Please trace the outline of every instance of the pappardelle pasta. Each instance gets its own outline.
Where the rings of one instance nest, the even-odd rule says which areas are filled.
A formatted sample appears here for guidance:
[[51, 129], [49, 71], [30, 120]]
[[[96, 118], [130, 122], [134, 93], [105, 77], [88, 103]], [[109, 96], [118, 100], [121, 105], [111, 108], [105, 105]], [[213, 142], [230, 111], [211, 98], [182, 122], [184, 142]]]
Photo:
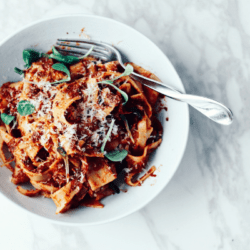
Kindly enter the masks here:
[[[24, 70], [15, 68], [15, 72], [22, 76], [22, 80], [18, 82], [6, 82], [0, 89], [0, 110], [1, 114], [0, 133], [0, 156], [5, 166], [13, 172], [11, 181], [17, 185], [17, 190], [22, 194], [28, 196], [42, 195], [52, 199], [57, 207], [56, 213], [62, 213], [71, 208], [81, 205], [91, 207], [104, 207], [100, 200], [113, 194], [120, 192], [119, 184], [123, 182], [130, 186], [137, 186], [154, 173], [157, 168], [153, 167], [146, 170], [146, 165], [150, 154], [162, 143], [162, 127], [156, 116], [155, 106], [160, 97], [158, 93], [146, 87], [129, 75], [134, 71], [149, 78], [159, 80], [155, 75], [133, 63], [126, 64], [125, 70], [115, 61], [105, 63], [87, 54], [81, 58], [61, 54], [54, 46], [52, 50], [46, 54], [30, 50], [25, 50], [22, 55], [26, 64]], [[34, 189], [24, 189], [20, 184], [31, 182]], [[8, 149], [10, 157], [6, 155], [6, 148]]]

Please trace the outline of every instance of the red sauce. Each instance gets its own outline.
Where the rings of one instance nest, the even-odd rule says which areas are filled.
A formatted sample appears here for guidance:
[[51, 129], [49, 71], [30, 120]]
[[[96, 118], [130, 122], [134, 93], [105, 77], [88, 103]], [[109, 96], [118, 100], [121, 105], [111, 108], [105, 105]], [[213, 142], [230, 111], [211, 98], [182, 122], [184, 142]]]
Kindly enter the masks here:
[[82, 205], [88, 207], [92, 207], [103, 208], [104, 206], [101, 202], [92, 198], [88, 197], [87, 197], [83, 200]]
[[[155, 113], [159, 114], [157, 113], [159, 113], [163, 110], [165, 110], [167, 113], [168, 109], [166, 106], [166, 101], [166, 100], [164, 96], [160, 94], [159, 97], [158, 102], [156, 104], [155, 109]], [[164, 100], [165, 102], [161, 101]]]
[[[156, 173], [155, 175], [154, 172], [156, 170], [152, 171], [152, 173], [150, 173], [151, 178], [152, 177], [156, 177]], [[154, 166], [152, 166], [151, 169], [156, 167]]]
[[[116, 169], [124, 167], [132, 167], [133, 162], [124, 161], [123, 165], [115, 162], [111, 162], [99, 151], [102, 144], [103, 136], [93, 145], [92, 131], [97, 131], [100, 126], [100, 121], [95, 117], [92, 119], [87, 118], [83, 121], [79, 116], [85, 107], [77, 104], [86, 102], [87, 97], [81, 93], [86, 89], [86, 82], [80, 81], [64, 84], [57, 89], [66, 94], [68, 98], [74, 98], [79, 96], [80, 99], [69, 106], [65, 112], [65, 117], [68, 122], [72, 124], [76, 124], [76, 133], [78, 137], [71, 140], [69, 148], [73, 151], [77, 151], [79, 147], [85, 150], [84, 160], [86, 163], [86, 167], [81, 166], [81, 158], [77, 158], [80, 164], [72, 163], [69, 158], [69, 174], [66, 175], [65, 164], [64, 159], [59, 159], [48, 174], [48, 178], [42, 183], [60, 188], [66, 185], [66, 178], [70, 178], [71, 184], [70, 189], [73, 190], [77, 187], [81, 188], [84, 184], [87, 188], [83, 190], [81, 196], [83, 198], [90, 187], [86, 181], [86, 177], [81, 175], [87, 173], [89, 167], [88, 175], [92, 170], [95, 171], [99, 180], [107, 177], [96, 172], [105, 166], [109, 167], [107, 173], [111, 170], [116, 178]], [[155, 116], [156, 110], [151, 110], [145, 98], [142, 94], [138, 94], [138, 98], [130, 99], [127, 107], [131, 108], [135, 106], [138, 110], [139, 114], [135, 115], [128, 109], [122, 106], [122, 97], [113, 87], [100, 85], [100, 91], [105, 94], [105, 99], [101, 106], [99, 99], [96, 105], [100, 109], [105, 110], [106, 106], [115, 106], [112, 111], [115, 118], [119, 133], [111, 135], [105, 147], [105, 151], [109, 152], [117, 149], [126, 149], [129, 154], [142, 155], [141, 150], [133, 149], [133, 145], [127, 142], [131, 141], [124, 136], [127, 131], [123, 121], [120, 119], [119, 114], [126, 114], [132, 129], [139, 121], [141, 113], [153, 113], [150, 119], [153, 130], [151, 137], [146, 143], [148, 145], [157, 141], [161, 142], [162, 132], [162, 126]], [[88, 68], [89, 62], [98, 60], [89, 56], [77, 64], [70, 67], [70, 72], [72, 75], [72, 70], [81, 77], [90, 75], [99, 78], [105, 73], [104, 78], [110, 79], [111, 75], [114, 77], [113, 72], [124, 72], [118, 68], [117, 63], [104, 65], [100, 63], [97, 65], [93, 63]], [[33, 66], [26, 70], [26, 74], [29, 73], [30, 79], [38, 81], [44, 80], [52, 82], [66, 77], [65, 73], [60, 71], [55, 70], [51, 67], [56, 61], [46, 58], [42, 58], [33, 64]], [[53, 143], [51, 138], [46, 147], [39, 150], [34, 161], [27, 156], [21, 160], [26, 169], [34, 173], [42, 173], [48, 170], [51, 164], [55, 159], [46, 162], [53, 149], [47, 147]], [[115, 193], [107, 184], [91, 194], [84, 198], [83, 205], [91, 207], [104, 207], [98, 200]], [[6, 103], [10, 102], [14, 103], [15, 108], [18, 102], [18, 97], [22, 90], [22, 85], [19, 91], [8, 86], [12, 83], [8, 83], [2, 86], [0, 96], [5, 96], [6, 104], [0, 100], [0, 107], [9, 111]], [[33, 144], [39, 143], [43, 132], [41, 132], [46, 123], [40, 122], [37, 126], [37, 130], [30, 135]], [[22, 133], [17, 129], [12, 133], [16, 136], [8, 144], [10, 151], [13, 151], [22, 140]], [[30, 98], [37, 97], [42, 90], [37, 85], [33, 84], [29, 88], [27, 95]], [[146, 175], [138, 183], [139, 187], [148, 176], [156, 177], [154, 165]], [[134, 171], [139, 173], [142, 167], [144, 167], [148, 158], [144, 156]], [[25, 180], [26, 174], [21, 171], [16, 174], [14, 182]], [[134, 95], [137, 93], [134, 87], [130, 90], [124, 86], [123, 90], [127, 90], [130, 95]], [[57, 140], [62, 133], [61, 131], [56, 132], [53, 126], [55, 134], [52, 140]], [[165, 103], [161, 103], [159, 110], [169, 111]], [[118, 87], [122, 87], [124, 80], [120, 79], [116, 83]], [[84, 139], [77, 141], [81, 135], [87, 135]], [[65, 49], [68, 42], [64, 42], [61, 48]], [[56, 107], [61, 103], [56, 101], [52, 104]], [[144, 76], [151, 77], [151, 73], [147, 72]], [[103, 127], [107, 130], [108, 125], [104, 123]], [[30, 119], [35, 119], [31, 116], [27, 118], [31, 124]], [[98, 186], [98, 182], [94, 179], [95, 186]], [[64, 131], [66, 125], [61, 123]], [[164, 97], [161, 95], [158, 96], [158, 100]], [[84, 28], [80, 29], [84, 36]], [[24, 156], [24, 149], [20, 152]], [[14, 97], [17, 102], [12, 102]], [[41, 106], [45, 101], [41, 101]], [[128, 115], [132, 116], [130, 120]], [[136, 151], [133, 154], [132, 150]], [[78, 194], [77, 198], [81, 197]]]

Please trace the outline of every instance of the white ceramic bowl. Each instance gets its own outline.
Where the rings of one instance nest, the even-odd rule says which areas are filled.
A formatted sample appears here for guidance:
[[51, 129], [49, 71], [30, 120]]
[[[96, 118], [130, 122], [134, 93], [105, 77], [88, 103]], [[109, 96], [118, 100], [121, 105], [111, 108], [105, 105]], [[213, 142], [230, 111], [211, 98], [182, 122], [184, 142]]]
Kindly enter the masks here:
[[[155, 73], [162, 81], [178, 88], [179, 90], [184, 91], [182, 83], [175, 70], [168, 59], [157, 46], [144, 36], [137, 31], [128, 26], [108, 18], [88, 15], [67, 15], [38, 21], [23, 28], [0, 43], [0, 84], [10, 81], [17, 81], [21, 78], [13, 71], [14, 67], [19, 67], [23, 69], [22, 50], [33, 47], [44, 52], [48, 51], [55, 42], [57, 38], [78, 38], [82, 28], [85, 28], [85, 32], [94, 40], [104, 41], [115, 45], [120, 51], [124, 53], [129, 60]], [[121, 218], [138, 210], [144, 206], [154, 198], [166, 185], [170, 180], [178, 167], [184, 152], [187, 140], [189, 128], [189, 114], [187, 105], [179, 102], [168, 99], [168, 112], [169, 122], [166, 121], [166, 113], [161, 118], [164, 130], [163, 141], [161, 145], [151, 158], [149, 166], [155, 166], [161, 170], [156, 172], [157, 178], [151, 177], [140, 187], [129, 188], [127, 193], [122, 192], [118, 195], [114, 195], [103, 200], [105, 206], [103, 209], [81, 208], [72, 210], [64, 214], [56, 215], [55, 212], [56, 207], [52, 200], [40, 197], [36, 198], [29, 198], [19, 194], [16, 190], [16, 186], [10, 182], [10, 177], [11, 173], [5, 168], [0, 168], [0, 191], [8, 198], [21, 207], [32, 213], [59, 223], [72, 224], [92, 225], [112, 221]]]

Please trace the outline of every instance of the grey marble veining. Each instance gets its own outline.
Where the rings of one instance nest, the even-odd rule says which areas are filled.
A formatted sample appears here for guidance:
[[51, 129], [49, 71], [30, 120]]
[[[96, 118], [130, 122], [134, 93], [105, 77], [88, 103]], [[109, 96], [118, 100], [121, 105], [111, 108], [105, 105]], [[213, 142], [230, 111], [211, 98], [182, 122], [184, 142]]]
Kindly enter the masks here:
[[188, 93], [206, 96], [222, 102], [232, 108], [236, 120], [230, 127], [224, 127], [214, 123], [190, 108], [190, 133], [186, 151], [177, 173], [162, 193], [143, 209], [133, 215], [112, 223], [90, 227], [73, 227], [61, 226], [34, 218], [18, 208], [0, 196], [0, 236], [3, 249], [74, 249], [127, 249], [206, 250], [216, 249], [231, 250], [248, 250], [250, 245], [250, 87], [250, 0], [167, 0], [99, 1], [50, 0], [36, 1], [0, 0], [0, 40], [25, 25], [40, 18], [68, 13], [86, 13], [106, 16], [128, 24], [144, 34], [157, 44], [170, 59], [180, 76]]

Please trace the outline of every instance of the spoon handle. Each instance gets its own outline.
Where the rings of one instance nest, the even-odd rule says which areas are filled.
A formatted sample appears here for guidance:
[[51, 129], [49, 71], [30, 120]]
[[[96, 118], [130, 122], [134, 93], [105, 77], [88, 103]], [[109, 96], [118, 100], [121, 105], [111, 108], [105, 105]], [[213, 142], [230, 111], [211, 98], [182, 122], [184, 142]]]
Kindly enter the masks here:
[[136, 73], [132, 72], [133, 76], [140, 78], [140, 82], [146, 86], [166, 96], [175, 100], [180, 101], [187, 103], [194, 108], [215, 122], [216, 122], [223, 125], [229, 125], [232, 123], [233, 119], [233, 114], [231, 110], [224, 105], [211, 99], [204, 97], [194, 95], [184, 94], [178, 91], [170, 86], [167, 86], [162, 83], [140, 75]]

